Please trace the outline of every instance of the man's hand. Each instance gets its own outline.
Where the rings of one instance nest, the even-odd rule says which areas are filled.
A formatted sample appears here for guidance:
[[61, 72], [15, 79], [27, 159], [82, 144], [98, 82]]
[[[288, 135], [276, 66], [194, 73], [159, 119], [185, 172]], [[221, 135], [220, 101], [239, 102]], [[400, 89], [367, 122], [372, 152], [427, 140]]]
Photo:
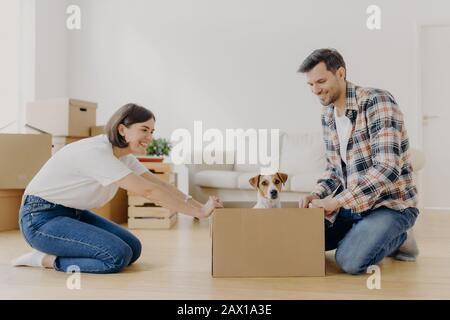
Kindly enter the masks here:
[[309, 194], [311, 195], [303, 196], [299, 201], [299, 208], [308, 208], [308, 207], [312, 200], [319, 199], [320, 199], [319, 196], [318, 196], [314, 194]]
[[313, 208], [323, 208], [325, 211], [325, 215], [327, 216], [332, 214], [341, 207], [338, 202], [338, 201], [330, 196], [327, 197], [323, 199], [315, 199], [311, 201], [311, 203], [310, 207]]

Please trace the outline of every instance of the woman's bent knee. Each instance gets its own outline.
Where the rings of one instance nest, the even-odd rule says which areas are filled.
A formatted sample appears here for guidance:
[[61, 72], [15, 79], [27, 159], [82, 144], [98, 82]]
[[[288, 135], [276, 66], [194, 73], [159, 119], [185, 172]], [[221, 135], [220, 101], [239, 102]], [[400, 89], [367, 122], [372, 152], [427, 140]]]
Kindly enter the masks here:
[[130, 246], [126, 244], [125, 243], [122, 247], [117, 249], [117, 253], [116, 251], [109, 260], [104, 263], [108, 266], [106, 271], [109, 273], [114, 273], [119, 272], [129, 265], [131, 260], [133, 256], [133, 252]]
[[132, 252], [132, 256], [129, 263], [130, 264], [134, 263], [140, 256], [141, 254], [142, 249], [142, 245], [140, 241], [137, 237], [133, 236], [133, 237], [129, 243], [128, 244], [130, 245]]

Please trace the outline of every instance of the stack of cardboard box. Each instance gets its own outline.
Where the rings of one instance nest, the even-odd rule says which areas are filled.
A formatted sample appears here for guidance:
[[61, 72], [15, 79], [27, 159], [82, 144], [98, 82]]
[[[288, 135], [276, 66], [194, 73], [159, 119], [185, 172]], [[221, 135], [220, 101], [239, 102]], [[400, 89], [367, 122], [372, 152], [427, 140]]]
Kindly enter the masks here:
[[67, 144], [90, 136], [90, 128], [96, 125], [96, 114], [97, 104], [93, 102], [65, 98], [59, 99], [51, 99], [35, 101], [27, 104], [26, 113], [26, 122], [29, 132], [42, 133], [48, 133], [52, 135], [52, 155], [60, 149]]
[[34, 176], [47, 161], [51, 156], [51, 136], [47, 134], [38, 135], [32, 134], [0, 134], [0, 227], [0, 231], [19, 229], [18, 221], [19, 211], [24, 190]]
[[[128, 227], [131, 229], [169, 229], [177, 222], [177, 213], [165, 208], [163, 208], [157, 204], [150, 201], [148, 199], [129, 192], [128, 195]], [[142, 162], [155, 176], [164, 181], [175, 186], [176, 186], [176, 175], [172, 172], [170, 164], [154, 162]]]

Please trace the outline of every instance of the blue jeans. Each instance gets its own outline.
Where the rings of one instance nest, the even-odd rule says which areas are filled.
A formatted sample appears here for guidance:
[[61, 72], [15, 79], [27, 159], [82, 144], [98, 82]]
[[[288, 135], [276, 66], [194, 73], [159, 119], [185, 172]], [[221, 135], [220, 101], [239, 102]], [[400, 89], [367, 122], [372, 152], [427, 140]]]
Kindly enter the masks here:
[[54, 263], [54, 268], [58, 271], [66, 272], [70, 266], [78, 266], [81, 272], [94, 273], [111, 273], [118, 272], [138, 259], [141, 253], [141, 243], [136, 237], [124, 228], [87, 210], [79, 210], [52, 203], [36, 196], [26, 195], [20, 210], [19, 223], [22, 234], [29, 245], [40, 251], [57, 257]]
[[338, 265], [344, 272], [352, 274], [357, 274], [365, 272], [369, 266], [379, 263], [383, 258], [396, 252], [406, 239], [406, 231], [413, 226], [419, 213], [418, 208], [408, 208], [401, 212], [384, 207], [367, 211], [359, 215], [353, 214], [347, 209], [341, 209], [335, 222], [333, 225], [325, 224], [325, 246], [327, 251], [336, 249], [335, 258]]

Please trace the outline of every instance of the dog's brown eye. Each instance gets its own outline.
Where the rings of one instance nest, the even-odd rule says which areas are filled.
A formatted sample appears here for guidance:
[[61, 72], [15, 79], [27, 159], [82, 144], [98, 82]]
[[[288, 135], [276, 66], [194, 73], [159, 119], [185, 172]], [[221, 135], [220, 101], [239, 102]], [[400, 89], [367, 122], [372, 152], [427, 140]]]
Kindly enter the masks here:
[[278, 184], [281, 182], [279, 180], [274, 180], [276, 181], [273, 183]]
[[264, 181], [261, 183], [263, 186], [267, 186], [268, 185], [267, 181]]

